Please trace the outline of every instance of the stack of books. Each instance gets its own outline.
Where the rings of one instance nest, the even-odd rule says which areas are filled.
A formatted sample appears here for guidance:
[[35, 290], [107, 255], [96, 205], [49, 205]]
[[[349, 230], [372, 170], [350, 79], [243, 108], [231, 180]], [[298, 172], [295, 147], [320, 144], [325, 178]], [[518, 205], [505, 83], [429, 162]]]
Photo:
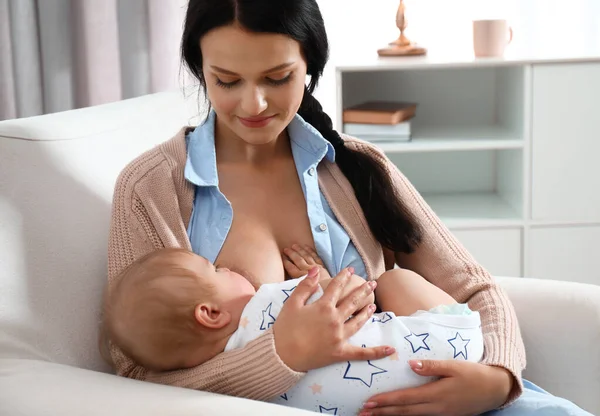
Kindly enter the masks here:
[[412, 139], [411, 130], [411, 119], [415, 116], [417, 104], [406, 102], [374, 101], [370, 101], [344, 109], [343, 114], [343, 129], [346, 134], [365, 140], [373, 142], [407, 142]]

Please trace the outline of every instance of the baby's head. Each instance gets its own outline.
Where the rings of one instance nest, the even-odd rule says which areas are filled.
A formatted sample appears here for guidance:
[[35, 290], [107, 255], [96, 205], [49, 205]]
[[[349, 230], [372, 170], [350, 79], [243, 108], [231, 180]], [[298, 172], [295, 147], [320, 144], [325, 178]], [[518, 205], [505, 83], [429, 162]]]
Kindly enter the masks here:
[[119, 281], [108, 294], [104, 307], [105, 336], [138, 364], [150, 370], [165, 371], [193, 367], [202, 363], [222, 352], [230, 336], [237, 328], [243, 309], [256, 291], [248, 280], [239, 274], [224, 268], [218, 269], [207, 260], [191, 252], [179, 249], [163, 249], [153, 252], [133, 263], [120, 277]]

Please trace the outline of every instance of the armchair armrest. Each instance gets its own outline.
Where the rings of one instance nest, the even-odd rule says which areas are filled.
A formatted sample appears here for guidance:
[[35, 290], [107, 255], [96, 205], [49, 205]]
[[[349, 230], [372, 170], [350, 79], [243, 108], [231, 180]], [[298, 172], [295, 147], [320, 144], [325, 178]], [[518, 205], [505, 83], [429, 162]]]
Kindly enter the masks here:
[[309, 416], [315, 413], [266, 403], [216, 394], [137, 381], [116, 376], [43, 361], [16, 359], [0, 359], [0, 414], [5, 415], [40, 416], [80, 416], [128, 416], [132, 415], [159, 416], [167, 415], [172, 416], [231, 415]]
[[500, 278], [496, 279], [506, 291], [515, 308], [526, 348], [527, 364], [524, 377], [555, 395], [569, 399], [593, 414], [600, 414], [600, 344], [600, 286], [572, 282], [526, 278]]

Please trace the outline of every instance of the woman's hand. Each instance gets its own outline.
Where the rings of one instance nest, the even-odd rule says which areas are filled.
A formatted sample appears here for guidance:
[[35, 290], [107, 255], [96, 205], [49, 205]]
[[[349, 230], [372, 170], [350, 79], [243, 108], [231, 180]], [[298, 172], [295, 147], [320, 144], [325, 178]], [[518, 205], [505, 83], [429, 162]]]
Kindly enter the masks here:
[[[351, 276], [350, 270], [345, 269], [333, 279], [320, 299], [307, 306], [306, 302], [317, 288], [320, 268], [315, 267], [309, 271], [307, 277], [299, 283], [285, 303], [273, 327], [276, 351], [284, 363], [293, 370], [303, 372], [338, 362], [350, 360], [376, 360], [392, 354], [396, 351], [387, 346], [364, 348], [348, 344], [347, 339], [358, 331], [371, 316], [375, 310], [375, 305], [371, 304], [356, 312], [359, 306], [373, 291], [374, 285], [367, 282], [343, 298], [341, 295]], [[347, 318], [354, 314], [352, 318]]]
[[499, 407], [505, 403], [513, 386], [514, 378], [507, 369], [472, 362], [449, 360], [411, 360], [410, 365], [415, 373], [425, 376], [440, 376], [439, 380], [417, 387], [380, 394], [371, 397], [365, 404], [359, 416], [376, 415], [465, 416], [478, 415]]

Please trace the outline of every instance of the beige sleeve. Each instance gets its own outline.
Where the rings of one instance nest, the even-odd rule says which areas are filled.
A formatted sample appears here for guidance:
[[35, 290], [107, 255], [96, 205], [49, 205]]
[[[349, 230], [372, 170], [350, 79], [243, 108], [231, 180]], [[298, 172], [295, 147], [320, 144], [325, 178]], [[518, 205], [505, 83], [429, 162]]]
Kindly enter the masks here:
[[514, 387], [505, 406], [514, 401], [522, 392], [523, 387], [521, 375], [526, 363], [525, 350], [514, 308], [504, 290], [497, 284], [489, 273], [480, 265], [475, 260], [452, 234], [437, 216], [410, 182], [387, 157], [368, 145], [363, 145], [364, 150], [369, 152], [385, 164], [395, 186], [396, 191], [420, 224], [423, 234], [422, 242], [415, 252], [409, 255], [402, 253], [396, 253], [395, 258], [399, 266], [416, 272], [460, 302], [469, 304], [471, 309], [479, 311], [481, 316], [485, 350], [482, 364], [502, 367], [510, 371], [515, 380]]
[[[122, 353], [120, 349], [109, 343], [110, 355], [118, 375], [130, 378], [260, 400], [268, 400], [290, 389], [304, 374], [292, 370], [284, 364], [276, 353], [273, 334], [271, 330], [241, 349], [222, 353], [208, 362], [190, 369], [160, 373], [153, 373], [138, 365]], [[117, 282], [120, 273], [136, 259], [154, 250], [167, 246], [175, 246], [186, 247], [190, 242], [182, 241], [177, 236], [182, 226], [181, 214], [178, 215], [180, 224], [170, 223], [177, 216], [175, 212], [169, 212], [167, 207], [174, 205], [174, 211], [178, 210], [176, 204], [165, 203], [159, 196], [168, 194], [168, 186], [159, 181], [147, 186], [136, 187], [136, 182], [147, 180], [149, 175], [139, 176], [133, 172], [141, 167], [130, 166], [120, 176], [115, 188], [109, 236], [108, 261], [108, 290]], [[154, 189], [152, 193], [143, 192], [143, 198], [139, 197], [134, 188], [145, 189]], [[168, 172], [164, 172], [158, 176], [169, 178]], [[162, 210], [159, 215], [155, 212], [157, 206]]]

